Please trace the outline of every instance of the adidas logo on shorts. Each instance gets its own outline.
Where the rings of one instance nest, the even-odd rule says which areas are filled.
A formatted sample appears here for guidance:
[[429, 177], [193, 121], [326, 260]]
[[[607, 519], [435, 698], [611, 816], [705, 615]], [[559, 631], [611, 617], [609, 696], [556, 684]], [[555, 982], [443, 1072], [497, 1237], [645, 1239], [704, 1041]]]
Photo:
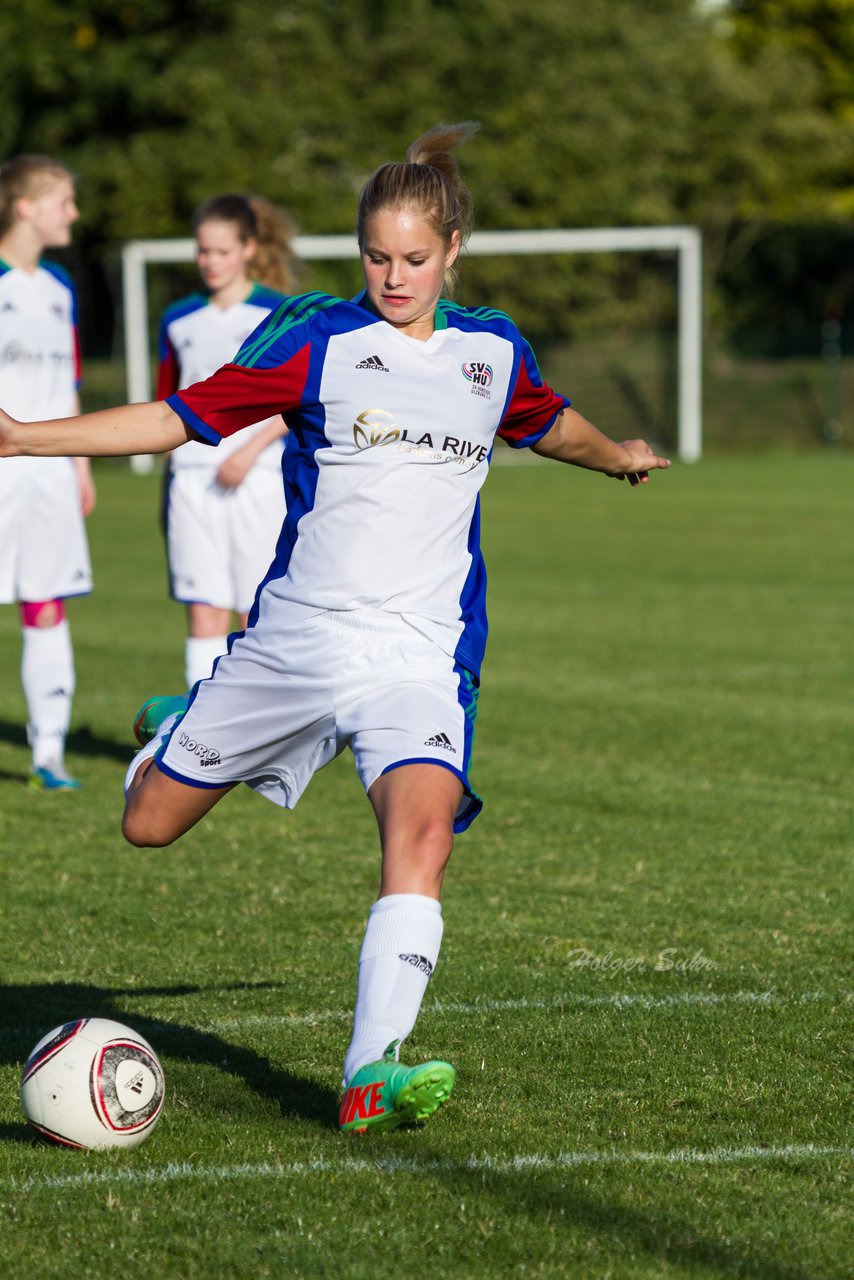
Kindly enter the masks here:
[[424, 745], [430, 747], [438, 747], [456, 754], [456, 750], [447, 734], [440, 732], [426, 740]]
[[357, 369], [367, 369], [384, 372], [390, 372], [378, 355], [371, 355], [360, 362], [354, 367]]

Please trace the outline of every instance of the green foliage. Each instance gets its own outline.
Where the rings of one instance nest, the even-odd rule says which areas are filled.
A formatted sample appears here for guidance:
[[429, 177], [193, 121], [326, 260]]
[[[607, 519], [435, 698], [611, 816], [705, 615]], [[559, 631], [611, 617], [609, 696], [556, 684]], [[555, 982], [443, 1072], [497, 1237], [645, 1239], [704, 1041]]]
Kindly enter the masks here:
[[[776, 356], [801, 353], [817, 356], [822, 348], [822, 326], [829, 321], [839, 322], [845, 356], [854, 355], [854, 235], [848, 225], [794, 224], [765, 224], [752, 245], [750, 253], [733, 262], [718, 284], [727, 311], [731, 347], [742, 355], [762, 354]], [[769, 302], [773, 309], [771, 318], [768, 313]]]
[[835, 115], [850, 118], [854, 112], [854, 0], [731, 0], [733, 42], [746, 62], [754, 63], [758, 51], [769, 47], [783, 55], [795, 54], [812, 67], [819, 77], [819, 100]]
[[687, 0], [646, 4], [641, 21], [631, 0], [571, 5], [553, 0], [533, 0], [522, 20], [508, 0], [473, 0], [462, 6], [427, 0], [405, 6], [331, 1], [279, 9], [251, 0], [233, 8], [217, 3], [133, 5], [65, 4], [42, 0], [21, 37], [5, 40], [6, 92], [13, 110], [5, 116], [5, 150], [37, 148], [70, 154], [97, 192], [110, 185], [116, 197], [88, 217], [109, 235], [180, 232], [195, 201], [212, 188], [261, 187], [293, 207], [308, 230], [345, 230], [353, 223], [352, 197], [369, 171], [437, 119], [477, 117], [486, 131], [466, 159], [486, 226], [520, 227], [664, 222], [701, 214], [725, 198], [760, 203], [791, 186], [793, 158], [809, 168], [822, 123], [808, 112], [812, 87], [802, 76], [795, 85], [768, 65], [759, 76], [743, 76]]
[[[359, 185], [380, 161], [402, 156], [408, 142], [438, 120], [478, 118], [485, 127], [461, 156], [484, 229], [695, 222], [705, 231], [709, 280], [716, 281], [743, 253], [764, 220], [804, 220], [835, 207], [854, 135], [850, 110], [850, 0], [823, 5], [741, 3], [728, 26], [690, 0], [530, 0], [522, 14], [513, 0], [382, 0], [267, 1], [141, 0], [32, 0], [25, 17], [8, 9], [0, 17], [0, 152], [36, 150], [59, 154], [80, 174], [84, 249], [98, 256], [110, 240], [186, 234], [194, 205], [216, 190], [257, 190], [290, 208], [306, 232], [349, 232]], [[638, 283], [624, 263], [586, 262], [558, 274], [552, 262], [503, 261], [466, 267], [467, 298], [488, 296], [534, 334], [560, 337], [585, 328], [585, 310], [607, 315], [602, 300], [619, 293], [625, 310]]]
[[854, 0], [732, 0], [731, 45], [745, 65], [761, 75], [763, 67], [781, 65], [796, 79], [810, 78], [815, 86], [815, 103], [830, 121], [834, 122], [836, 136], [848, 140], [844, 152], [837, 155], [831, 209], [837, 215], [850, 217], [854, 211], [854, 186], [851, 179], [851, 144], [854, 137]]

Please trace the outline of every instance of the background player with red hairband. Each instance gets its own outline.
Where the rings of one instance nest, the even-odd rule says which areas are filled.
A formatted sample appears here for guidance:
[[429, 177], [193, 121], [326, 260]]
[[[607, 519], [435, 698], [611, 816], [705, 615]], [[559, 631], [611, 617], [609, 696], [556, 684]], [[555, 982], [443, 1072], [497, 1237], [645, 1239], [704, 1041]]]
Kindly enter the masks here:
[[[63, 599], [90, 592], [93, 582], [83, 518], [94, 507], [94, 490], [88, 458], [8, 458], [0, 461], [0, 603], [20, 602], [23, 643], [21, 673], [28, 714], [28, 735], [33, 753], [31, 786], [53, 792], [76, 790], [79, 785], [67, 772], [63, 759], [76, 679], [71, 640]], [[66, 247], [71, 241], [71, 226], [78, 216], [73, 178], [63, 164], [42, 156], [22, 154], [0, 167], [0, 402], [25, 421], [79, 414], [78, 390], [80, 375], [76, 291], [63, 268], [40, 258], [45, 249]]]

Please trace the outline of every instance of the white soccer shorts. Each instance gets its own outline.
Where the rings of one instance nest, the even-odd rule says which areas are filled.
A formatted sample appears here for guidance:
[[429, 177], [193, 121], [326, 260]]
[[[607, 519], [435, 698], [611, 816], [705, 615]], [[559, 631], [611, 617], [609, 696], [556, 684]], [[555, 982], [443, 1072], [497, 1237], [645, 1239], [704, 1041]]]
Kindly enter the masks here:
[[92, 588], [92, 573], [75, 463], [68, 458], [16, 457], [0, 460], [0, 603], [23, 601], [36, 602], [87, 594]]
[[161, 771], [181, 782], [198, 787], [218, 787], [241, 781], [283, 807], [294, 808], [314, 773], [349, 747], [366, 793], [377, 778], [401, 764], [430, 762], [448, 769], [460, 779], [465, 791], [455, 820], [455, 831], [463, 831], [483, 808], [469, 783], [478, 691], [478, 680], [401, 618], [376, 611], [323, 612], [288, 626], [261, 621], [234, 640], [230, 652], [218, 660], [212, 677], [198, 685], [187, 711], [156, 758]]
[[214, 468], [186, 467], [177, 469], [168, 476], [164, 504], [164, 520], [172, 597], [183, 603], [201, 603], [245, 613], [251, 608], [258, 587], [271, 564], [285, 515], [284, 487], [280, 469], [257, 464], [236, 489], [225, 490], [216, 485]]

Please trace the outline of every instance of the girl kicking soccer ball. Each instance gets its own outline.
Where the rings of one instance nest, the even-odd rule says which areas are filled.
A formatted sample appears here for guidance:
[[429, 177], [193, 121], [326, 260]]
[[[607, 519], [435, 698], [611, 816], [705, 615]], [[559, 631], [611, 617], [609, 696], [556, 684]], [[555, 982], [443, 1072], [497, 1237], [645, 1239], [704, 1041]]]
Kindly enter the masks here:
[[600, 433], [541, 380], [531, 349], [507, 316], [491, 309], [464, 309], [442, 295], [470, 228], [470, 199], [452, 152], [474, 125], [438, 126], [412, 144], [404, 162], [382, 165], [360, 192], [357, 226], [366, 289], [352, 302], [314, 293], [285, 302], [213, 378], [158, 402], [32, 427], [0, 417], [0, 451], [11, 454], [155, 452], [195, 439], [215, 444], [260, 417], [281, 412], [290, 424], [285, 466], [288, 512], [273, 563], [243, 633], [189, 699], [149, 701], [137, 718], [138, 735], [149, 739], [128, 771], [123, 833], [137, 846], [166, 846], [192, 827], [240, 781], [285, 807], [294, 807], [314, 772], [349, 746], [379, 825], [382, 883], [362, 943], [352, 1039], [346, 1054], [339, 1126], [346, 1131], [383, 1130], [433, 1114], [454, 1084], [454, 1066], [437, 1060], [406, 1068], [397, 1061], [399, 1047], [412, 1029], [438, 956], [443, 928], [439, 894], [454, 839], [482, 809], [469, 777], [480, 668], [486, 640], [485, 573], [479, 546], [479, 495], [498, 434], [510, 445], [638, 484], [668, 464], [639, 439], [617, 444]]

